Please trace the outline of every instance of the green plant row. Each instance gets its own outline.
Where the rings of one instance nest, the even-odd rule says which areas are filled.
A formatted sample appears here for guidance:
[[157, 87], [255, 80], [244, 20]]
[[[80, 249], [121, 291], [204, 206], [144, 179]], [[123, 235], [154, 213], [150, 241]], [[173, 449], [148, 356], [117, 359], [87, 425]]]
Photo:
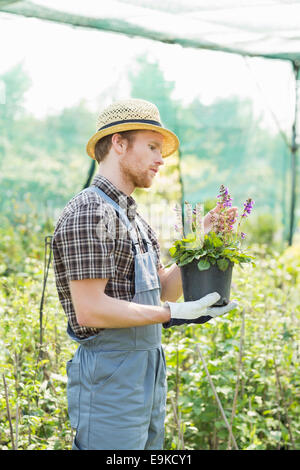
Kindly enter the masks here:
[[[184, 326], [163, 330], [163, 343], [166, 356], [168, 385], [167, 410], [165, 432], [165, 449], [223, 449], [232, 448], [226, 427], [196, 348], [200, 348], [239, 449], [300, 449], [300, 404], [299, 395], [300, 373], [299, 361], [300, 303], [300, 247], [291, 247], [282, 254], [268, 253], [265, 246], [250, 247], [257, 262], [254, 270], [249, 262], [242, 270], [238, 265], [233, 273], [232, 296], [239, 301], [239, 310], [202, 325]], [[49, 232], [49, 227], [41, 227], [30, 233], [25, 219], [20, 231], [1, 228], [0, 329], [0, 450], [16, 449], [22, 450], [71, 449], [72, 435], [67, 413], [66, 386], [66, 363], [72, 356], [77, 346], [66, 335], [66, 319], [58, 301], [53, 272], [50, 271], [46, 292], [43, 320], [43, 345], [40, 349], [40, 333], [39, 310], [43, 279], [43, 239]]]

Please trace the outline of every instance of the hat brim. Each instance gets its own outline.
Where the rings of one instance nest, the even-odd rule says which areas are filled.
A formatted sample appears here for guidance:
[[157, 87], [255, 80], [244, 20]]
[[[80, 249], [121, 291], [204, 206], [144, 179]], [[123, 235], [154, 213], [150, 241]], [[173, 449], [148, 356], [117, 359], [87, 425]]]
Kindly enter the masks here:
[[98, 141], [105, 136], [114, 134], [120, 132], [131, 130], [150, 130], [155, 131], [161, 134], [164, 138], [162, 146], [162, 156], [163, 158], [167, 157], [171, 155], [178, 149], [179, 145], [179, 140], [177, 136], [171, 131], [162, 127], [156, 126], [152, 124], [142, 123], [126, 123], [122, 124], [118, 124], [102, 130], [96, 132], [89, 140], [87, 144], [86, 149], [88, 154], [91, 158], [95, 159], [95, 146]]

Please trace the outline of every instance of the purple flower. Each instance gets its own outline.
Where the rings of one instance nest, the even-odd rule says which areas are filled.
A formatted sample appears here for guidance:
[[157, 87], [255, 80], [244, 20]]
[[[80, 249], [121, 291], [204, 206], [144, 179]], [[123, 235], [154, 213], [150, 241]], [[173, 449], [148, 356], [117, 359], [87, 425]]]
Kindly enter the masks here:
[[246, 235], [245, 233], [241, 232], [241, 238], [244, 239], [245, 239]]
[[250, 198], [248, 198], [244, 204], [244, 210], [242, 216], [243, 217], [247, 217], [247, 214], [250, 214], [254, 204], [254, 200]]
[[223, 185], [222, 184], [220, 188], [219, 195], [216, 197], [221, 199], [218, 201], [218, 205], [224, 207], [222, 208], [227, 208], [232, 206], [232, 199], [228, 192], [228, 188], [227, 188]]
[[220, 194], [216, 197], [222, 197], [228, 195], [228, 188], [227, 188], [223, 185], [221, 185], [220, 190]]

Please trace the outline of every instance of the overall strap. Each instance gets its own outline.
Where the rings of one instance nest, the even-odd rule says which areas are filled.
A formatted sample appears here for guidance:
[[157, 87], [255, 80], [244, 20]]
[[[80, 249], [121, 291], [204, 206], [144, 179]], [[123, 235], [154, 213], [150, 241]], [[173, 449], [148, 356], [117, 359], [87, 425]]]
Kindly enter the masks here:
[[[95, 192], [113, 206], [114, 208], [118, 213], [120, 217], [125, 225], [134, 244], [137, 253], [141, 253], [141, 249], [138, 240], [136, 232], [133, 226], [129, 220], [124, 210], [104, 192], [99, 188], [93, 185], [92, 185], [85, 189], [87, 190]], [[140, 221], [137, 221], [140, 231]], [[147, 242], [148, 243], [148, 239], [145, 239]]]
[[148, 251], [153, 251], [153, 249], [152, 244], [147, 235], [145, 231], [142, 223], [138, 216], [137, 215], [136, 219], [135, 219], [142, 237], [143, 241], [144, 241], [147, 243], [148, 247]]

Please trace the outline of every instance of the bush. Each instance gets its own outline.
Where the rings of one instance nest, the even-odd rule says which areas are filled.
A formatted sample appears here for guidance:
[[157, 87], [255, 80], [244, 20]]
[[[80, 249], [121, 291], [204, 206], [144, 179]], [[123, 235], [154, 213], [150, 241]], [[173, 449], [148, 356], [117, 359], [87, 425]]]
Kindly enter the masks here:
[[277, 222], [273, 214], [267, 213], [262, 213], [255, 215], [245, 222], [243, 226], [244, 230], [247, 234], [247, 242], [251, 244], [253, 243], [271, 245], [276, 241], [276, 236], [278, 232], [282, 229], [281, 224]]

